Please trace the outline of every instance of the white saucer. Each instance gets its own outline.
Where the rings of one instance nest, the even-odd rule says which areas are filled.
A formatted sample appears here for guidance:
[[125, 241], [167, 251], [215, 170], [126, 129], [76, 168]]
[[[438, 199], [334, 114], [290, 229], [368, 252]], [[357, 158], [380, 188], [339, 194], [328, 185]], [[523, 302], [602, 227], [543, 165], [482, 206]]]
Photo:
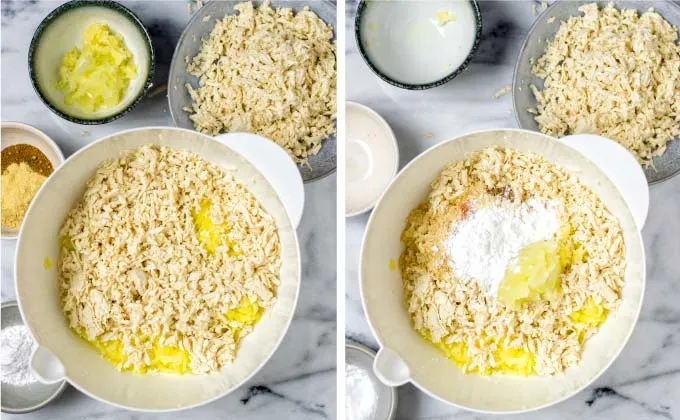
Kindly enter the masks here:
[[345, 177], [346, 195], [345, 215], [349, 217], [364, 213], [372, 208], [390, 183], [397, 172], [399, 159], [396, 138], [392, 130], [385, 120], [373, 110], [363, 105], [347, 101], [346, 106], [346, 172]]

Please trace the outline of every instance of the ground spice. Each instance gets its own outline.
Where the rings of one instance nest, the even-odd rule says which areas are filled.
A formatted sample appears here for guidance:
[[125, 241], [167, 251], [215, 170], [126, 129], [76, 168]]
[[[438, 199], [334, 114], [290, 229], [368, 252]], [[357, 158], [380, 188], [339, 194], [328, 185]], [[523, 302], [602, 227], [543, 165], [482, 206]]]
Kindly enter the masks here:
[[[1, 185], [2, 189], [1, 194], [2, 226], [11, 229], [18, 229], [21, 225], [24, 216], [35, 194], [45, 180], [45, 176], [33, 170], [30, 165], [24, 161], [19, 163], [11, 163], [2, 171], [1, 180]], [[4, 149], [3, 151], [3, 167], [4, 165]]]
[[30, 166], [32, 170], [46, 177], [52, 173], [53, 169], [52, 163], [50, 161], [39, 149], [31, 145], [25, 144], [16, 144], [2, 149], [0, 162], [1, 164], [1, 172], [4, 173], [8, 166], [14, 163], [26, 162]]

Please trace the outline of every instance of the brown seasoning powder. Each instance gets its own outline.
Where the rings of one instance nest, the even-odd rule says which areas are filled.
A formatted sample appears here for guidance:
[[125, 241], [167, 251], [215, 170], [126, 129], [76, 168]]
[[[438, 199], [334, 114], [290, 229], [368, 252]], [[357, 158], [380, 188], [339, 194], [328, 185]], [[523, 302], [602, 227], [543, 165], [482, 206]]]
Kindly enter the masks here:
[[18, 229], [21, 225], [25, 214], [36, 192], [53, 170], [52, 162], [36, 147], [25, 144], [18, 144], [4, 148], [1, 153], [1, 180], [2, 188], [1, 195], [2, 227], [12, 229]]
[[25, 162], [30, 166], [32, 170], [46, 177], [52, 173], [53, 169], [52, 163], [50, 161], [39, 149], [31, 145], [25, 144], [16, 144], [2, 149], [0, 162], [1, 164], [1, 172], [4, 173], [8, 166], [13, 163]]

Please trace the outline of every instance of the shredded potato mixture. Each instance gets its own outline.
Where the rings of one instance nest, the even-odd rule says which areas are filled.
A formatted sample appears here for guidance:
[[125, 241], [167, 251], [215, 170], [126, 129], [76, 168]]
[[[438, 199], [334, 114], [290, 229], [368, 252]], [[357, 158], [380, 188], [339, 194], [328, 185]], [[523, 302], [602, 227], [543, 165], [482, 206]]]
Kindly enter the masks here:
[[[410, 213], [401, 238], [405, 248], [399, 260], [407, 309], [416, 330], [443, 350], [445, 354], [468, 372], [531, 375], [554, 375], [579, 362], [584, 341], [596, 333], [609, 311], [616, 310], [619, 304], [625, 269], [625, 250], [623, 236], [619, 222], [604, 206], [601, 201], [574, 176], [535, 154], [521, 153], [510, 149], [490, 148], [471, 156], [468, 160], [450, 163], [433, 183], [428, 199]], [[534, 301], [515, 306], [508, 306], [483, 292], [476, 281], [462, 281], [455, 276], [443, 244], [457, 222], [467, 217], [469, 199], [489, 200], [500, 197], [518, 204], [533, 199], [558, 203], [563, 227], [560, 233], [578, 241], [582, 250], [560, 275], [559, 298]]]
[[663, 154], [669, 141], [680, 134], [680, 46], [678, 42], [678, 29], [672, 26], [659, 15], [651, 10], [639, 16], [637, 11], [628, 9], [620, 11], [610, 5], [600, 11], [595, 3], [581, 6], [583, 16], [573, 17], [562, 23], [553, 41], [549, 42], [544, 55], [538, 59], [533, 68], [534, 74], [545, 80], [544, 90], [540, 91], [532, 85], [538, 104], [536, 119], [542, 132], [556, 136], [575, 133], [594, 133], [616, 140], [631, 151], [642, 164], [650, 164], [653, 157]]
[[63, 308], [71, 328], [91, 343], [121, 370], [207, 373], [216, 371], [234, 360], [240, 339], [250, 333], [262, 313], [274, 305], [281, 264], [279, 239], [274, 219], [264, 211], [254, 196], [230, 174], [193, 154], [168, 148], [145, 146], [118, 159], [103, 163], [88, 182], [82, 198], [68, 214], [61, 230], [61, 250], [59, 272]]
[[320, 150], [322, 140], [335, 132], [336, 106], [336, 59], [332, 28], [307, 8], [295, 15], [290, 8], [272, 9], [267, 1], [256, 10], [251, 2], [235, 5], [240, 14], [226, 16], [217, 22], [209, 38], [205, 39], [198, 55], [189, 62], [188, 72], [200, 78], [198, 89], [186, 84], [193, 101], [192, 105], [186, 108], [197, 130], [211, 135], [241, 131], [257, 133], [273, 140], [287, 151], [296, 162], [302, 163]]

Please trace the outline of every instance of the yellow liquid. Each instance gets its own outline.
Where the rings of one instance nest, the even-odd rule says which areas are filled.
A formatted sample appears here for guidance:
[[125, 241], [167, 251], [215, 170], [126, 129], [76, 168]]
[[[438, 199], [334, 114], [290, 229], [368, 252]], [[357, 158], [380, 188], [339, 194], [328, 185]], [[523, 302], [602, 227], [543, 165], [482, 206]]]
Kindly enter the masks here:
[[[468, 354], [468, 346], [464, 343], [456, 342], [451, 344], [437, 343], [437, 345], [444, 353], [447, 357], [461, 367], [468, 373], [477, 373], [482, 375], [501, 374], [527, 376], [535, 373], [534, 369], [535, 361], [533, 354], [520, 348], [507, 348], [502, 345], [498, 345], [498, 349], [494, 352], [494, 358], [496, 362], [496, 366], [487, 368], [480, 370], [478, 366], [471, 369], [467, 367], [472, 360]], [[478, 345], [485, 346], [493, 344], [493, 340], [487, 337], [482, 337]], [[430, 342], [432, 340], [426, 336]]]
[[588, 298], [583, 306], [580, 310], [572, 312], [569, 316], [571, 322], [574, 328], [574, 331], [578, 334], [579, 342], [583, 343], [585, 339], [585, 330], [592, 327], [599, 327], [607, 318], [609, 311], [600, 304], [596, 304], [591, 298]]
[[499, 301], [511, 307], [519, 307], [521, 304], [541, 300], [553, 300], [560, 296], [560, 275], [573, 264], [583, 262], [587, 256], [581, 245], [571, 238], [572, 230], [568, 225], [561, 228], [559, 240], [548, 240], [532, 243], [521, 249], [516, 259], [511, 262], [499, 287], [498, 296]]
[[215, 253], [219, 247], [225, 245], [229, 255], [238, 255], [235, 242], [231, 241], [228, 237], [230, 231], [228, 227], [225, 223], [218, 224], [214, 223], [210, 215], [210, 210], [213, 203], [209, 200], [203, 200], [200, 205], [199, 211], [193, 213], [194, 223], [197, 233], [198, 240], [207, 251], [211, 253]]
[[558, 245], [554, 240], [535, 242], [523, 248], [520, 252], [516, 260], [506, 271], [498, 292], [498, 300], [509, 306], [517, 307], [523, 303], [554, 298], [559, 294], [559, 279], [561, 268], [558, 252]]
[[[560, 289], [560, 275], [571, 265], [584, 262], [587, 256], [581, 245], [572, 239], [573, 230], [567, 225], [560, 230], [558, 240], [539, 241], [524, 247], [520, 252], [517, 258], [507, 270], [498, 291], [498, 299], [507, 305], [517, 307], [523, 303], [544, 299], [553, 299], [559, 297]], [[497, 366], [481, 369], [477, 367], [470, 369], [469, 365], [472, 360], [468, 354], [468, 346], [464, 343], [435, 343], [447, 357], [468, 372], [475, 372], [482, 375], [503, 374], [527, 376], [535, 374], [535, 355], [521, 348], [505, 348], [499, 341], [494, 356]], [[589, 298], [580, 310], [572, 312], [569, 316], [574, 332], [578, 334], [579, 340], [583, 344], [586, 329], [594, 327], [598, 327], [605, 321], [609, 311]], [[494, 344], [493, 340], [483, 335], [475, 345], [482, 347], [487, 347]], [[424, 337], [431, 342], [430, 334], [424, 333]]]
[[[197, 237], [204, 248], [212, 253], [216, 252], [220, 246], [227, 245], [229, 255], [239, 255], [235, 243], [228, 239], [229, 230], [225, 224], [215, 224], [210, 216], [210, 210], [212, 203], [208, 200], [204, 200], [201, 204], [199, 210], [193, 214]], [[149, 355], [150, 364], [139, 369], [125, 369], [136, 373], [159, 372], [181, 374], [192, 372], [189, 367], [190, 357], [188, 352], [172, 346], [160, 346], [155, 339]], [[245, 327], [255, 325], [262, 317], [264, 310], [258, 303], [244, 297], [236, 308], [231, 309], [224, 315], [230, 323], [230, 329], [236, 343], [241, 339], [241, 333]], [[116, 366], [121, 366], [128, 359], [123, 353], [123, 343], [118, 340], [103, 341], [99, 339], [88, 340], [84, 332], [77, 332], [80, 336], [91, 344], [101, 353], [103, 358]], [[75, 246], [69, 237], [61, 237], [61, 246], [68, 251], [75, 251]], [[148, 337], [140, 336], [136, 338], [142, 343], [148, 341]]]
[[65, 94], [65, 104], [73, 105], [86, 112], [93, 113], [99, 110], [113, 108], [121, 103], [127, 91], [130, 80], [137, 78], [137, 69], [130, 51], [125, 45], [121, 36], [112, 32], [107, 25], [95, 23], [88, 26], [84, 31], [82, 49], [74, 48], [64, 55], [59, 71], [59, 79], [55, 85]]
[[261, 318], [264, 311], [256, 302], [252, 302], [247, 298], [244, 297], [241, 301], [238, 307], [229, 310], [225, 315], [228, 321], [234, 322], [239, 325], [236, 327], [232, 327], [232, 331], [234, 335], [234, 340], [238, 343], [241, 337], [241, 332], [244, 327], [255, 325]]
[[[137, 373], [156, 372], [180, 374], [191, 373], [189, 352], [174, 346], [161, 346], [155, 339], [149, 354], [150, 364], [137, 369], [122, 369]], [[234, 335], [234, 341], [239, 342], [241, 331], [247, 326], [255, 325], [261, 318], [264, 311], [256, 302], [251, 302], [248, 298], [243, 298], [238, 307], [229, 310], [224, 317], [238, 325], [232, 325], [231, 330]], [[99, 351], [103, 358], [118, 367], [125, 363], [127, 359], [123, 352], [123, 343], [119, 340], [103, 341], [99, 339], [88, 340], [83, 332], [79, 332], [80, 336], [91, 344]], [[148, 338], [140, 335], [136, 339], [143, 344]]]
[[[152, 346], [149, 354], [150, 364], [136, 369], [122, 369], [125, 371], [131, 371], [136, 373], [157, 372], [181, 374], [192, 372], [189, 367], [190, 357], [188, 352], [174, 346], [160, 346], [157, 341]], [[127, 358], [123, 352], [123, 343], [119, 340], [115, 340], [103, 341], [99, 339], [87, 340], [85, 333], [78, 334], [95, 347], [101, 354], [103, 358], [118, 367], [127, 361]], [[136, 339], [144, 344], [149, 338], [139, 335]]]

